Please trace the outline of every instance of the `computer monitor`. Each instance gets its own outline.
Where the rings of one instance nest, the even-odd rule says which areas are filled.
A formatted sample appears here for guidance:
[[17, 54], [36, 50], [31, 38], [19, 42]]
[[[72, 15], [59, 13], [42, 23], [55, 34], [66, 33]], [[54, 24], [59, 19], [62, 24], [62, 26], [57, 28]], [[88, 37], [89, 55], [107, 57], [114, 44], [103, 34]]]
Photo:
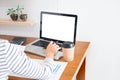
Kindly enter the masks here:
[[40, 38], [43, 39], [53, 41], [60, 43], [63, 43], [65, 41], [69, 41], [75, 43], [76, 37], [77, 21], [77, 15], [71, 14], [58, 13], [52, 12], [47, 12], [43, 11], [41, 12], [40, 27]]

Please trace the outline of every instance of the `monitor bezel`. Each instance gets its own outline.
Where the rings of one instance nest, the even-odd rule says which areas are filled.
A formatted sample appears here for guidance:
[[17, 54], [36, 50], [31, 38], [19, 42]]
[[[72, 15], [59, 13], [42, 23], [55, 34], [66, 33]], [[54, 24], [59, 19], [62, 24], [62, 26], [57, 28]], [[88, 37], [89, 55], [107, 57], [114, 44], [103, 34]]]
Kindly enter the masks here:
[[74, 34], [73, 39], [74, 37], [73, 41], [74, 45], [76, 41], [76, 37], [77, 25], [77, 20], [78, 16], [74, 14], [70, 14], [62, 13], [53, 12], [41, 11], [40, 18], [40, 39], [42, 39], [50, 41], [58, 42], [59, 43], [63, 43], [65, 41], [55, 39], [47, 38], [42, 36], [42, 15], [44, 14], [57, 15], [63, 16], [74, 17], [75, 19], [74, 30]]

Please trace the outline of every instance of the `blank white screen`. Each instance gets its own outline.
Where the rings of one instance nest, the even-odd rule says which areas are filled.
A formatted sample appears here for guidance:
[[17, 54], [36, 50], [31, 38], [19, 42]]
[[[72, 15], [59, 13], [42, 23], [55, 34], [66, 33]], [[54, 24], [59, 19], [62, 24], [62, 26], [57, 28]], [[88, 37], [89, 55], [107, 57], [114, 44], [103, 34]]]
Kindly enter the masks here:
[[43, 14], [42, 17], [42, 37], [44, 37], [58, 40], [65, 41], [69, 41], [73, 42], [74, 40], [74, 33], [75, 21], [75, 17], [66, 16], [58, 15]]

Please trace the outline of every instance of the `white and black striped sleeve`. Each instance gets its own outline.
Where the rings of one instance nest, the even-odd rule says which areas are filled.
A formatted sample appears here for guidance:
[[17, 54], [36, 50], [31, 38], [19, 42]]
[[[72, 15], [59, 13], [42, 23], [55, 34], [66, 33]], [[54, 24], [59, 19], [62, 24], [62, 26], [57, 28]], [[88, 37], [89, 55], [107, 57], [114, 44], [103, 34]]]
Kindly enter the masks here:
[[47, 80], [50, 76], [51, 72], [52, 73], [54, 65], [54, 61], [51, 59], [47, 58], [42, 61], [44, 62], [38, 63], [36, 62], [31, 59], [27, 56], [26, 55], [22, 49], [21, 50], [21, 46], [8, 43], [7, 43], [6, 47], [5, 54], [7, 54], [6, 59], [7, 66], [10, 71], [16, 74], [18, 74], [24, 76], [28, 78], [37, 79]]
[[0, 38], [0, 80], [7, 80], [8, 76], [8, 69], [6, 61], [6, 52], [5, 54], [6, 45], [7, 41], [5, 40], [1, 40]]

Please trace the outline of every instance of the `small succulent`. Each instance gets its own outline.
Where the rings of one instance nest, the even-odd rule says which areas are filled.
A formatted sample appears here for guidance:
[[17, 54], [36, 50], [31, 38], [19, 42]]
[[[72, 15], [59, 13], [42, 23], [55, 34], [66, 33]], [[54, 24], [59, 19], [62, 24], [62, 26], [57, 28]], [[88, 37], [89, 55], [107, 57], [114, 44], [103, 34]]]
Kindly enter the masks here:
[[10, 8], [9, 10], [8, 8], [7, 15], [9, 15], [16, 13], [14, 12], [16, 11], [12, 8]]
[[25, 8], [21, 7], [18, 5], [16, 10], [18, 14], [22, 14], [22, 13], [24, 9]]

